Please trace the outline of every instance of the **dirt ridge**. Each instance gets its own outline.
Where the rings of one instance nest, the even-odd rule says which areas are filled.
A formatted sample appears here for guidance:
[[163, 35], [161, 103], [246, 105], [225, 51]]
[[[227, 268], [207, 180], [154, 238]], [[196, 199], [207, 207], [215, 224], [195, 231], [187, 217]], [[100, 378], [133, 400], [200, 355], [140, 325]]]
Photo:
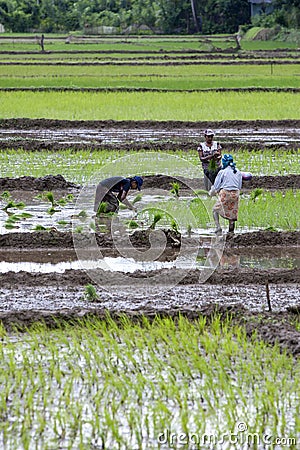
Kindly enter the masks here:
[[[42, 177], [25, 176], [13, 178], [8, 177], [0, 178], [0, 190], [26, 190], [30, 191], [35, 190], [39, 191], [48, 190], [78, 190], [83, 187], [67, 180], [61, 175], [49, 175]], [[275, 190], [276, 189], [300, 189], [300, 175], [292, 174], [284, 176], [253, 176], [252, 180], [243, 182], [243, 189], [248, 190], [259, 188]], [[175, 177], [157, 174], [159, 175], [149, 175], [143, 176], [144, 181], [143, 188], [157, 188], [170, 190], [174, 181], [178, 182], [181, 188], [192, 190], [204, 189], [203, 179], [202, 177], [191, 179], [184, 177]]]
[[[231, 318], [232, 322], [245, 328], [247, 336], [251, 339], [254, 335], [269, 345], [278, 345], [282, 351], [286, 351], [295, 357], [299, 357], [300, 353], [300, 332], [296, 330], [292, 324], [294, 320], [299, 314], [300, 308], [291, 308], [284, 313], [279, 314], [267, 312], [251, 313], [241, 306], [235, 307], [210, 303], [198, 309], [194, 310], [183, 308], [167, 311], [161, 308], [149, 308], [140, 312], [123, 310], [115, 311], [110, 311], [109, 315], [114, 321], [119, 322], [124, 315], [135, 322], [142, 322], [143, 317], [153, 320], [158, 317], [170, 317], [175, 321], [180, 317], [184, 317], [192, 321], [197, 320], [201, 317], [206, 317], [208, 324], [218, 314], [222, 319]], [[107, 319], [107, 310], [100, 307], [90, 308], [78, 308], [71, 310], [66, 309], [53, 313], [53, 311], [27, 310], [15, 312], [0, 312], [0, 321], [7, 332], [18, 330], [20, 332], [24, 332], [32, 325], [37, 322], [42, 322], [49, 328], [55, 328], [62, 323], [69, 323], [76, 324], [76, 319], [90, 318]]]
[[[74, 248], [73, 236], [76, 236], [76, 246], [88, 247], [93, 244], [94, 234], [87, 235], [79, 233], [65, 232], [51, 230], [49, 231], [38, 231], [27, 233], [12, 232], [0, 235], [0, 247], [4, 249], [13, 248], [18, 249], [56, 248], [67, 249]], [[300, 247], [300, 231], [258, 231], [254, 232], [232, 235], [226, 235], [226, 248], [251, 247]], [[137, 230], [131, 234], [131, 243], [136, 248], [149, 248], [149, 233], [145, 230], [141, 231]], [[96, 233], [96, 242], [99, 247], [109, 249], [114, 247], [113, 238], [110, 233]], [[168, 247], [177, 247], [176, 240], [180, 238], [175, 233], [169, 230], [164, 230], [166, 234]], [[199, 245], [200, 245], [202, 237], [199, 237]]]

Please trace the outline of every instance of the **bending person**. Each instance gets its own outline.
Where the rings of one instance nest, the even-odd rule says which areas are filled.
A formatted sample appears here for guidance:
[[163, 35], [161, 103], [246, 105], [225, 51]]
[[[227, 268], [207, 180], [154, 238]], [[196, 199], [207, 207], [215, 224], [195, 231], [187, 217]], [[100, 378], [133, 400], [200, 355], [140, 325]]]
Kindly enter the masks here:
[[210, 193], [212, 195], [217, 192], [218, 196], [218, 200], [213, 208], [213, 215], [216, 226], [216, 230], [215, 233], [219, 235], [223, 233], [219, 221], [219, 216], [221, 216], [229, 221], [229, 232], [233, 234], [235, 227], [235, 223], [238, 217], [239, 199], [239, 195], [242, 184], [242, 174], [235, 166], [232, 155], [228, 154], [224, 154], [222, 160], [222, 170], [220, 170], [212, 187]]
[[118, 212], [119, 208], [119, 201], [126, 205], [130, 209], [136, 211], [136, 209], [126, 198], [129, 191], [131, 189], [135, 190], [136, 189], [140, 190], [143, 183], [143, 179], [139, 176], [135, 176], [131, 178], [126, 178], [119, 176], [115, 176], [102, 180], [98, 185], [96, 189], [95, 201], [94, 206], [94, 210], [97, 216], [101, 213]]

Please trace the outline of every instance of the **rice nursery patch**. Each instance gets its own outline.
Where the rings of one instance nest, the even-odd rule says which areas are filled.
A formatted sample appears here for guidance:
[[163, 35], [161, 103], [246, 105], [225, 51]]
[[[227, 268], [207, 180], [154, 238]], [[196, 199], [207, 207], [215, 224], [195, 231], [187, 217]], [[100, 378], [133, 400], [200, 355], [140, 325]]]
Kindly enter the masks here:
[[[108, 316], [104, 319], [81, 319], [70, 324], [57, 322], [56, 329], [48, 329], [44, 324], [36, 324], [23, 334], [19, 332], [8, 334], [1, 327], [0, 354], [0, 378], [3, 388], [0, 392], [0, 443], [7, 450], [41, 448], [56, 448], [81, 449], [92, 448], [113, 449], [182, 448], [182, 444], [203, 444], [206, 448], [239, 449], [248, 441], [252, 448], [260, 448], [265, 435], [273, 442], [278, 435], [289, 443], [289, 448], [298, 448], [300, 406], [299, 397], [300, 363], [276, 347], [269, 347], [255, 336], [248, 338], [244, 328], [235, 325], [229, 320], [215, 316], [208, 324], [203, 316], [192, 322], [182, 317], [176, 319], [156, 317], [151, 323], [145, 316], [138, 324], [123, 316], [116, 322]], [[237, 436], [233, 445], [232, 436]]]
[[144, 65], [140, 64], [136, 66], [128, 65], [104, 65], [100, 66], [88, 65], [59, 66], [49, 65], [30, 65], [20, 66], [9, 65], [1, 67], [0, 87], [4, 88], [9, 87], [21, 88], [26, 87], [58, 87], [67, 88], [71, 87], [86, 88], [139, 88], [176, 90], [219, 88], [278, 87], [276, 88], [291, 87], [298, 88], [300, 84], [299, 77], [299, 65], [277, 64], [273, 62], [269, 65], [254, 65], [248, 66], [244, 65], [202, 65], [201, 70], [201, 77], [199, 77], [199, 66], [189, 65], [186, 60], [184, 65], [161, 66], [148, 64]]
[[[300, 200], [300, 191], [288, 190], [284, 192], [269, 192], [262, 189], [257, 189], [249, 193], [245, 193], [240, 196], [240, 201], [239, 216], [237, 224], [237, 229], [242, 228], [246, 230], [250, 230], [254, 228], [286, 230], [296, 230], [300, 228], [300, 224], [298, 211], [298, 207]], [[161, 210], [166, 212], [169, 217], [176, 217], [181, 227], [178, 231], [185, 232], [190, 224], [191, 216], [195, 225], [199, 228], [213, 227], [212, 212], [213, 206], [218, 198], [215, 197], [211, 198], [206, 195], [199, 194], [199, 196], [186, 200], [183, 196], [182, 199], [175, 199], [153, 203], [152, 207], [157, 211]], [[228, 221], [221, 218], [221, 223], [225, 229], [228, 225]], [[151, 208], [150, 202], [146, 207]]]
[[[16, 148], [0, 152], [1, 177], [13, 177], [28, 176], [41, 177], [51, 174], [55, 175], [59, 173], [69, 181], [81, 184], [85, 183], [98, 172], [103, 170], [105, 165], [117, 160], [122, 157], [128, 155], [128, 151], [110, 150], [100, 150], [96, 151], [88, 150], [81, 150], [63, 149], [58, 152], [47, 151], [31, 152]], [[232, 153], [239, 169], [243, 171], [250, 171], [254, 176], [271, 175], [281, 175], [296, 174], [300, 173], [300, 165], [299, 152], [290, 150], [277, 150], [265, 149], [262, 151], [254, 151], [250, 152], [243, 148]], [[175, 155], [189, 162], [199, 168], [199, 178], [203, 176], [199, 158], [196, 149], [199, 143], [195, 141], [195, 151], [182, 151], [179, 149], [175, 152], [168, 152], [172, 155]], [[149, 165], [143, 162], [142, 156], [138, 161], [137, 172], [152, 174], [149, 170]], [[181, 176], [189, 178], [191, 173], [179, 171], [177, 167], [167, 168], [173, 176]], [[122, 170], [130, 172], [132, 168], [125, 165]], [[154, 158], [159, 158], [159, 152], [152, 152]], [[137, 152], [132, 151], [131, 153], [137, 155]]]
[[0, 91], [1, 114], [0, 118], [41, 118], [75, 120], [144, 120], [165, 121], [169, 120], [182, 121], [218, 121], [222, 116], [222, 120], [247, 120], [279, 120], [292, 119], [296, 120], [300, 118], [300, 93], [289, 92], [152, 92], [26, 92]]

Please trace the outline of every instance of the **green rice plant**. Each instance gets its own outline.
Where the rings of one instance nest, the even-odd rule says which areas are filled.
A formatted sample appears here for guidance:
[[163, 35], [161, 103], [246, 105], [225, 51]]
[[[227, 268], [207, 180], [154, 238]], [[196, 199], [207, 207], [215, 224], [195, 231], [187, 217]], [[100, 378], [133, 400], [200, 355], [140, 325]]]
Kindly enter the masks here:
[[1, 199], [6, 200], [12, 199], [11, 198], [11, 194], [7, 191], [3, 191], [1, 194]]
[[97, 229], [95, 222], [91, 221], [89, 225], [89, 226], [92, 231], [96, 232], [96, 227]]
[[16, 202], [12, 200], [11, 200], [1, 209], [4, 211], [7, 213], [8, 213], [8, 210], [12, 208], [21, 209], [22, 209], [26, 206], [24, 202]]
[[53, 208], [57, 205], [57, 203], [54, 199], [54, 194], [51, 192], [47, 192], [46, 194], [45, 192], [45, 197], [51, 204]]
[[172, 183], [172, 187], [170, 191], [170, 192], [175, 195], [175, 197], [179, 198], [179, 194], [180, 186], [178, 182], [174, 182]]
[[38, 224], [34, 227], [34, 231], [47, 231], [47, 228], [42, 225]]
[[152, 223], [149, 228], [151, 229], [155, 229], [155, 228], [157, 224], [163, 217], [162, 213], [157, 212], [157, 213], [154, 214], [153, 222]]
[[[237, 422], [244, 420], [251, 433], [272, 431], [277, 435], [293, 436], [297, 431], [299, 376], [300, 367], [297, 361], [280, 350], [278, 346], [271, 347], [264, 344], [255, 336], [249, 339], [244, 329], [236, 326], [227, 318], [222, 324], [219, 317], [212, 318], [212, 328], [204, 316], [193, 323], [182, 317], [175, 321], [169, 318], [145, 319], [138, 323], [126, 318], [116, 321], [109, 317], [101, 320], [92, 316], [69, 323], [57, 323], [57, 330], [44, 327], [29, 330], [23, 335], [4, 336], [5, 342], [0, 342], [1, 370], [5, 388], [0, 394], [0, 405], [4, 404], [6, 416], [22, 417], [22, 421], [8, 421], [6, 435], [8, 448], [16, 448], [14, 436], [19, 436], [27, 430], [28, 449], [36, 444], [41, 447], [50, 437], [57, 448], [62, 442], [70, 448], [86, 448], [92, 443], [100, 447], [119, 448], [152, 447], [158, 436], [165, 429], [201, 435], [213, 425], [217, 440], [225, 429], [233, 429]], [[249, 416], [249, 407], [253, 413], [253, 421]], [[168, 447], [174, 447], [169, 437]], [[288, 413], [290, 421], [284, 420]], [[84, 428], [79, 423], [90, 425]], [[84, 408], [82, 402], [85, 397]]]
[[257, 198], [261, 196], [263, 194], [264, 190], [260, 188], [256, 188], [251, 192], [251, 196], [250, 197], [253, 202], [255, 202]]
[[211, 171], [215, 172], [217, 170], [218, 166], [217, 162], [213, 157], [209, 162], [208, 166], [208, 170]]
[[74, 201], [74, 195], [72, 194], [67, 194], [67, 195], [57, 200], [57, 204], [61, 206], [65, 206], [69, 203], [73, 201]]
[[141, 194], [137, 194], [133, 200], [132, 199], [131, 203], [134, 204], [142, 200], [142, 196]]
[[97, 214], [97, 216], [101, 214], [106, 213], [107, 207], [107, 202], [101, 202], [98, 207]]
[[179, 230], [177, 222], [174, 220], [172, 220], [171, 223], [171, 229], [177, 233], [179, 233]]
[[130, 220], [128, 223], [129, 228], [130, 228], [134, 229], [139, 227], [138, 223], [134, 220]]
[[15, 228], [16, 228], [16, 227], [15, 223], [8, 222], [6, 221], [4, 225], [5, 228], [9, 230], [11, 230]]
[[61, 220], [57, 222], [58, 224], [64, 226], [69, 224], [69, 222], [64, 220]]
[[33, 217], [33, 214], [26, 212], [22, 212], [19, 216], [20, 218], [25, 219]]

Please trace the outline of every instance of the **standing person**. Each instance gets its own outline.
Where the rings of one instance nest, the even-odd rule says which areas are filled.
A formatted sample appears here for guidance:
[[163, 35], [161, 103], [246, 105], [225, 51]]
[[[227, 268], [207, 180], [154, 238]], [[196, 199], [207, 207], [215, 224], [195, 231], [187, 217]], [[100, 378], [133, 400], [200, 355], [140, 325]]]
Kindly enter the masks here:
[[228, 220], [229, 220], [229, 232], [233, 234], [235, 227], [235, 222], [237, 221], [239, 204], [239, 193], [242, 186], [242, 174], [235, 166], [232, 155], [228, 154], [224, 154], [222, 158], [222, 169], [218, 173], [215, 181], [210, 191], [210, 195], [217, 193], [219, 198], [213, 208], [213, 216], [215, 221], [216, 227], [215, 233], [218, 235], [222, 235], [222, 230], [219, 221], [219, 215]]
[[[140, 190], [143, 183], [143, 179], [139, 176], [135, 176], [131, 178], [125, 178], [121, 176], [115, 176], [102, 180], [98, 185], [96, 189], [95, 201], [94, 206], [94, 210], [97, 216], [102, 212], [106, 213], [113, 212], [118, 212], [119, 208], [119, 201], [126, 205], [130, 209], [136, 211], [136, 209], [126, 198], [128, 193], [130, 189], [136, 189]], [[103, 206], [100, 212], [100, 208], [101, 203]]]
[[222, 147], [219, 143], [213, 140], [215, 132], [211, 129], [206, 129], [204, 133], [205, 142], [200, 144], [200, 145], [197, 149], [200, 161], [202, 165], [204, 176], [204, 180], [205, 190], [209, 191], [218, 173], [221, 168], [221, 157], [222, 159], [221, 151]]

